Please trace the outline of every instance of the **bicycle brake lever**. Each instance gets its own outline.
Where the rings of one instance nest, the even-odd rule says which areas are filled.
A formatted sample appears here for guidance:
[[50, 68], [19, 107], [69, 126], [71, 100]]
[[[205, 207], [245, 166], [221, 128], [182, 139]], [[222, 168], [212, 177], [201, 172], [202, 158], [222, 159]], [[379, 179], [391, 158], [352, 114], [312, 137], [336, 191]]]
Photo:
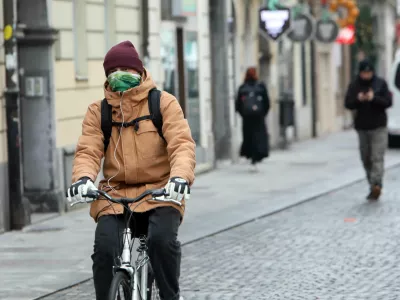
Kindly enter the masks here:
[[172, 199], [166, 198], [164, 198], [165, 203], [166, 202], [170, 202], [178, 205], [181, 206], [182, 204], [180, 201]]
[[169, 195], [167, 194], [162, 195], [164, 196], [154, 197], [154, 195], [152, 199], [157, 201], [164, 202], [170, 202], [178, 205], [180, 206], [183, 204], [180, 201], [168, 198]]
[[83, 204], [88, 204], [95, 201], [95, 199], [92, 199], [88, 200], [76, 201], [72, 203], [71, 204], [70, 206], [72, 207], [78, 204], [85, 203]]
[[76, 201], [70, 204], [71, 208], [72, 207], [78, 204], [83, 203], [85, 202], [80, 201]]
[[179, 201], [175, 200], [166, 200], [169, 201], [178, 205], [180, 206], [183, 204]]

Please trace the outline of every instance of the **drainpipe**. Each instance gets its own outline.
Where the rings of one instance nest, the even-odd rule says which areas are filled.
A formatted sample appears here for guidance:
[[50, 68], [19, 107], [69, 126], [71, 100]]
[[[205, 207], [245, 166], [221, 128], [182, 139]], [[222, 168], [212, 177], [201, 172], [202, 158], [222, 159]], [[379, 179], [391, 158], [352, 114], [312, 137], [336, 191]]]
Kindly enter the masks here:
[[145, 66], [150, 69], [150, 57], [148, 48], [149, 44], [149, 4], [148, 0], [142, 0], [141, 3], [141, 11], [142, 15], [141, 22], [142, 41], [141, 48], [141, 54]]

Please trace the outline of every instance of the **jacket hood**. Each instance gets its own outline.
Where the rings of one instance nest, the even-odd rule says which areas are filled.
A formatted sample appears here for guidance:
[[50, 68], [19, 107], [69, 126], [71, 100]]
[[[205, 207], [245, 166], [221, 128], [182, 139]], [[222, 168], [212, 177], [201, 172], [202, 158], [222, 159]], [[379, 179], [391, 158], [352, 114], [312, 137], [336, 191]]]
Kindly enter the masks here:
[[156, 86], [149, 73], [145, 68], [142, 74], [141, 84], [139, 86], [130, 89], [124, 92], [113, 92], [110, 90], [108, 81], [106, 80], [104, 84], [104, 96], [107, 100], [110, 105], [114, 107], [120, 107], [121, 97], [123, 97], [124, 103], [129, 102], [130, 105], [135, 106], [143, 100], [147, 99], [150, 90], [156, 87]]

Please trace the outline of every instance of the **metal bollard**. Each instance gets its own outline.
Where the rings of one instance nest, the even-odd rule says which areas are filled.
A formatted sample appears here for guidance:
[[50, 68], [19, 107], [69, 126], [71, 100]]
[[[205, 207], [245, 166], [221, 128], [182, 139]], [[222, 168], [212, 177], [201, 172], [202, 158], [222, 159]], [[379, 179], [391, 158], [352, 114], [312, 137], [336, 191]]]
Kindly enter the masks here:
[[288, 143], [286, 131], [287, 131], [287, 127], [291, 126], [295, 126], [294, 107], [294, 101], [292, 93], [288, 92], [284, 93], [282, 93], [279, 99], [279, 113], [280, 133], [281, 139], [280, 148], [283, 149], [287, 149], [288, 147]]

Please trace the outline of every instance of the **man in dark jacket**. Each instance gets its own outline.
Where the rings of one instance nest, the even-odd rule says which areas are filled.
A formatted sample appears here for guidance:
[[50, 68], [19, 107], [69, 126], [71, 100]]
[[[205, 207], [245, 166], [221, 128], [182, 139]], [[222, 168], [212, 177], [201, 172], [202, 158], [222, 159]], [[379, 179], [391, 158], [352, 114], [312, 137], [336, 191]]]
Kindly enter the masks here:
[[384, 170], [384, 154], [387, 147], [387, 140], [388, 136], [387, 127], [387, 118], [386, 109], [392, 105], [392, 97], [385, 80], [375, 75], [373, 65], [367, 60], [362, 60], [359, 65], [359, 76], [349, 85], [345, 100], [345, 107], [354, 111], [355, 116], [354, 121], [354, 126], [358, 133], [359, 139], [360, 154], [370, 187], [370, 192], [366, 198], [370, 200], [377, 200], [381, 193]]

